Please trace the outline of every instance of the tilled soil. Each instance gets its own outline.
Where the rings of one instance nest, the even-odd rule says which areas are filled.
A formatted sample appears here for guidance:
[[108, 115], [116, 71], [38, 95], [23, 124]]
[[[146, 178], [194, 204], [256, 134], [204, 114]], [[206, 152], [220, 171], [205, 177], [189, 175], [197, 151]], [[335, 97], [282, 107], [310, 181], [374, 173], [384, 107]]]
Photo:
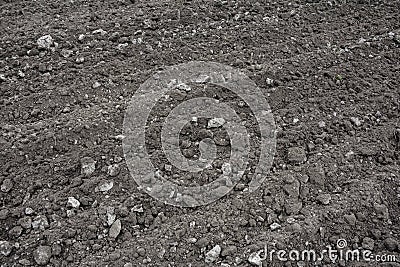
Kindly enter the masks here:
[[[1, 266], [225, 266], [261, 266], [253, 257], [266, 246], [276, 250], [313, 248], [320, 251], [330, 245], [336, 248], [338, 240], [346, 240], [350, 249], [369, 250], [378, 255], [397, 255], [397, 261], [382, 266], [400, 266], [399, 224], [400, 172], [399, 164], [400, 132], [399, 110], [400, 106], [400, 38], [399, 1], [336, 0], [328, 1], [130, 1], [126, 0], [94, 1], [0, 1], [0, 130], [0, 260]], [[125, 109], [138, 87], [156, 72], [169, 66], [194, 60], [219, 62], [241, 70], [259, 86], [272, 109], [277, 127], [277, 146], [273, 166], [262, 188], [250, 194], [246, 190], [246, 180], [238, 184], [232, 192], [215, 203], [195, 208], [181, 208], [162, 204], [138, 189], [127, 168], [122, 149], [122, 127]], [[332, 262], [326, 258], [318, 262], [282, 261], [275, 258], [274, 262], [264, 261], [264, 266], [381, 266], [378, 262]], [[190, 145], [192, 135], [205, 130], [194, 126], [182, 138], [182, 142], [190, 142], [181, 151], [194, 158], [198, 151]], [[185, 185], [209, 183], [210, 176], [179, 177]], [[226, 134], [221, 131], [221, 147], [227, 147]], [[177, 95], [177, 101], [184, 101], [186, 96]], [[160, 102], [159, 115], [165, 111]]]

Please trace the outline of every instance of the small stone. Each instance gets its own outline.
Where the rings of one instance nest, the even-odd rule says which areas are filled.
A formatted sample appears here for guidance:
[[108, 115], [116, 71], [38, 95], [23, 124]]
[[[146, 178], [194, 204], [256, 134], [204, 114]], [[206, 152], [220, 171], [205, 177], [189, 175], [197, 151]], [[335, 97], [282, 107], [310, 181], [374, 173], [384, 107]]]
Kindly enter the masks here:
[[108, 165], [107, 171], [108, 175], [113, 177], [118, 175], [120, 171], [120, 167], [119, 164], [114, 164], [109, 166]]
[[116, 217], [115, 213], [114, 215], [115, 208], [110, 206], [106, 208], [107, 224], [111, 226], [115, 221]]
[[233, 255], [237, 253], [237, 247], [233, 245], [231, 246], [229, 246], [223, 249], [221, 253], [221, 257], [222, 256], [224, 257]]
[[120, 141], [124, 140], [126, 136], [121, 134], [122, 135], [119, 135], [113, 136], [114, 139]]
[[344, 215], [344, 218], [346, 222], [350, 225], [355, 226], [356, 222], [356, 220], [357, 220], [355, 215], [354, 214], [350, 214], [348, 215]]
[[289, 163], [299, 164], [305, 162], [306, 160], [307, 159], [305, 150], [301, 147], [292, 147], [288, 149], [287, 158]]
[[285, 184], [291, 184], [295, 182], [296, 180], [296, 179], [293, 175], [289, 174], [287, 174], [286, 176], [285, 174], [284, 180]]
[[210, 81], [212, 79], [207, 75], [201, 74], [203, 75], [200, 75], [197, 77], [196, 78], [194, 81], [194, 82], [199, 83], [206, 83]]
[[19, 225], [23, 228], [26, 229], [30, 229], [32, 224], [32, 220], [31, 217], [27, 216], [25, 216], [21, 218], [18, 221]]
[[133, 264], [131, 263], [126, 263], [125, 262], [124, 267], [133, 267]]
[[75, 62], [79, 64], [83, 63], [84, 61], [84, 57], [79, 57], [77, 58], [76, 58]]
[[264, 253], [264, 250], [258, 250], [260, 251], [256, 251], [250, 254], [248, 260], [249, 263], [256, 266], [262, 267], [263, 265], [262, 260], [264, 259], [261, 256], [262, 253]]
[[325, 128], [326, 127], [326, 123], [324, 121], [320, 121], [318, 124], [318, 127], [321, 128]]
[[25, 73], [21, 70], [18, 71], [18, 76], [22, 78], [24, 78], [25, 77]]
[[389, 213], [388, 209], [386, 205], [380, 204], [375, 203], [374, 207], [375, 211], [377, 214], [379, 219], [383, 219], [388, 220], [389, 218]]
[[396, 251], [396, 250], [400, 249], [399, 244], [399, 243], [396, 239], [389, 237], [384, 240], [384, 244], [387, 249], [392, 252]]
[[54, 256], [58, 256], [60, 255], [62, 251], [62, 247], [58, 244], [56, 244], [56, 243], [51, 246], [52, 255]]
[[381, 239], [382, 235], [382, 232], [378, 229], [372, 229], [371, 232], [371, 236], [376, 240]]
[[10, 237], [14, 238], [14, 239], [19, 237], [21, 234], [23, 230], [21, 226], [16, 226], [12, 228], [11, 228], [9, 232], [8, 233]]
[[296, 199], [291, 199], [287, 200], [284, 206], [286, 214], [290, 215], [294, 215], [299, 213], [303, 207], [302, 202]]
[[270, 229], [273, 231], [277, 230], [277, 229], [281, 228], [281, 225], [275, 222], [274, 223], [270, 225]]
[[61, 51], [61, 55], [65, 58], [66, 58], [70, 57], [73, 53], [73, 51], [71, 50], [66, 49], [62, 49]]
[[9, 243], [11, 242], [5, 241], [0, 241], [0, 253], [5, 256], [9, 256], [11, 254], [13, 246], [12, 248], [12, 245]]
[[302, 231], [301, 225], [298, 223], [293, 223], [286, 227], [286, 229], [288, 232], [299, 233]]
[[146, 255], [146, 251], [145, 248], [141, 247], [140, 246], [137, 250], [137, 252], [141, 257], [142, 255], [142, 257]]
[[317, 196], [316, 200], [320, 203], [324, 205], [328, 205], [330, 203], [331, 199], [331, 195], [329, 194], [321, 194]]
[[0, 188], [2, 192], [8, 193], [7, 192], [11, 191], [11, 190], [13, 187], [13, 183], [11, 179], [5, 179], [2, 184]]
[[206, 253], [205, 257], [205, 261], [206, 263], [210, 263], [215, 262], [218, 258], [221, 252], [221, 248], [218, 244], [211, 249], [211, 250]]
[[366, 215], [362, 212], [358, 212], [355, 214], [357, 219], [358, 220], [360, 221], [363, 222], [367, 219]]
[[209, 238], [205, 237], [200, 238], [196, 243], [196, 246], [200, 248], [206, 247], [210, 242]]
[[109, 254], [109, 258], [111, 261], [115, 261], [119, 259], [121, 257], [121, 253], [119, 251], [115, 251]]
[[95, 192], [99, 192], [98, 191], [102, 192], [106, 192], [112, 189], [113, 188], [114, 182], [112, 181], [109, 181], [105, 182], [95, 188]]
[[68, 197], [68, 205], [73, 208], [79, 208], [80, 204], [80, 203], [76, 198], [72, 197]]
[[34, 252], [33, 254], [35, 262], [39, 265], [46, 265], [49, 261], [51, 257], [51, 247], [47, 246], [39, 246]]
[[93, 89], [99, 88], [101, 85], [102, 84], [96, 81], [92, 86]]
[[350, 119], [353, 124], [358, 127], [361, 126], [362, 123], [361, 122], [359, 119], [360, 118], [355, 117], [351, 117]]
[[49, 224], [46, 216], [42, 215], [39, 215], [35, 217], [32, 222], [32, 227], [33, 229], [37, 229], [44, 230], [49, 227]]
[[191, 87], [184, 83], [180, 83], [176, 85], [176, 88], [180, 90], [186, 91], [187, 92], [191, 91]]
[[115, 221], [111, 226], [109, 232], [109, 237], [113, 239], [118, 238], [116, 237], [120, 234], [121, 228], [121, 222], [119, 219]]
[[141, 204], [137, 204], [139, 205], [136, 205], [130, 210], [134, 212], [142, 213], [144, 212], [143, 205]]
[[222, 118], [214, 118], [210, 120], [209, 119], [208, 126], [206, 127], [211, 128], [215, 128], [220, 127], [225, 124], [225, 120]]
[[30, 56], [36, 56], [40, 54], [38, 53], [40, 53], [38, 49], [34, 48], [32, 49], [27, 51], [27, 55]]
[[25, 209], [25, 214], [27, 215], [31, 215], [35, 212], [34, 211], [32, 208], [28, 207]]
[[289, 184], [285, 184], [283, 187], [284, 192], [290, 197], [295, 198], [299, 197], [300, 193], [300, 182], [297, 180], [293, 181], [295, 182]]
[[18, 263], [24, 266], [30, 266], [31, 264], [31, 262], [27, 259], [22, 259], [18, 261]]
[[269, 78], [267, 78], [266, 81], [267, 85], [273, 85], [274, 81], [273, 79]]
[[366, 237], [365, 237], [362, 242], [362, 247], [365, 249], [369, 249], [367, 250], [373, 251], [374, 247], [374, 240], [372, 238]]
[[47, 35], [40, 37], [37, 41], [38, 48], [41, 49], [51, 49], [49, 48], [53, 45], [54, 41], [51, 35]]
[[84, 40], [85, 36], [84, 34], [80, 34], [78, 37], [78, 41], [82, 42]]
[[9, 213], [9, 210], [5, 208], [3, 209], [1, 209], [0, 212], [0, 220], [4, 220], [8, 217]]
[[105, 35], [107, 32], [100, 28], [100, 29], [95, 30], [91, 33], [94, 34], [98, 34]]
[[96, 161], [94, 160], [90, 157], [85, 157], [81, 159], [81, 172], [84, 176], [88, 177], [95, 171], [95, 167]]

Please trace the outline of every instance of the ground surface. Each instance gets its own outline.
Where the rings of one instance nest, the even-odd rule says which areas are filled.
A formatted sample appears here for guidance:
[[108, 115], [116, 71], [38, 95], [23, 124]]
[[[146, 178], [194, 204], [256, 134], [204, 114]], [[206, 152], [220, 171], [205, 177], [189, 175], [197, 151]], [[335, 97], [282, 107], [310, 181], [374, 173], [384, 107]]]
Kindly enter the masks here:
[[[400, 169], [399, 165], [400, 129], [399, 114], [400, 102], [400, 38], [399, 1], [193, 1], [179, 2], [153, 1], [1, 1], [0, 6], [0, 186], [0, 266], [36, 265], [63, 266], [249, 266], [249, 256], [268, 245], [272, 249], [303, 249], [307, 246], [319, 250], [344, 238], [352, 249], [370, 249], [376, 254], [398, 254], [400, 233]], [[187, 62], [192, 60], [215, 61], [241, 69], [260, 87], [272, 108], [278, 130], [276, 155], [268, 180], [256, 193], [247, 194], [242, 182], [229, 195], [210, 205], [189, 210], [161, 204], [136, 188], [124, 161], [121, 139], [123, 116], [129, 100], [139, 85], [164, 66]], [[376, 263], [331, 263], [326, 259], [315, 264], [321, 266], [382, 266]], [[274, 260], [269, 266], [307, 266], [306, 262]], [[51, 34], [50, 48], [39, 48], [36, 40]], [[206, 263], [206, 256], [213, 247], [217, 254], [212, 263]], [[182, 179], [185, 184], [199, 178], [198, 183], [208, 182], [203, 176]], [[188, 150], [186, 155], [191, 158], [197, 152]], [[400, 266], [399, 262], [383, 266]]]

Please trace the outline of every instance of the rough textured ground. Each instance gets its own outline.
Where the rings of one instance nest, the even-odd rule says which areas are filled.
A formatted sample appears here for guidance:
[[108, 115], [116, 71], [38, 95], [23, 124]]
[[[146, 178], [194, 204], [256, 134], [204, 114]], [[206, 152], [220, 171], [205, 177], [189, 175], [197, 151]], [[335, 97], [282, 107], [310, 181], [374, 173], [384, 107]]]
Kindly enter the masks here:
[[[130, 1], [126, 0], [94, 1], [1, 1], [0, 7], [0, 266], [35, 266], [40, 264], [54, 266], [248, 266], [251, 253], [259, 251], [266, 244], [275, 249], [300, 249], [308, 246], [317, 249], [330, 245], [335, 246], [338, 239], [346, 239], [350, 248], [370, 249], [376, 254], [398, 254], [400, 233], [400, 170], [399, 166], [400, 128], [399, 115], [400, 101], [400, 38], [399, 1], [312, 1]], [[239, 184], [233, 192], [211, 205], [193, 209], [182, 209], [161, 204], [136, 188], [124, 162], [120, 137], [124, 112], [130, 98], [141, 83], [164, 66], [187, 62], [192, 60], [216, 61], [241, 69], [261, 88], [273, 110], [278, 130], [276, 155], [270, 176], [261, 189], [251, 195], [243, 191], [244, 184]], [[318, 266], [381, 266], [380, 263], [334, 263], [324, 260]], [[205, 263], [206, 253], [218, 245], [222, 250], [212, 263]], [[37, 39], [50, 34], [53, 40], [49, 48], [38, 48]], [[307, 263], [274, 261], [266, 266], [307, 266]], [[382, 266], [400, 266], [398, 255], [397, 262]]]

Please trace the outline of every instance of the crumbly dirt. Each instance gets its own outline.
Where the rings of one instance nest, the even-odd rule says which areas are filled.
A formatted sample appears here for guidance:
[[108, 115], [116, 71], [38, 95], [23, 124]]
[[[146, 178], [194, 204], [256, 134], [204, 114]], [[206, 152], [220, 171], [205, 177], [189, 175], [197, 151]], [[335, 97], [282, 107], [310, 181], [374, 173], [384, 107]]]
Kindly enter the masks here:
[[[265, 260], [263, 266], [400, 266], [400, 167], [400, 117], [400, 38], [399, 1], [386, 0], [276, 1], [213, 1], [209, 0], [171, 1], [112, 0], [108, 1], [23, 1], [0, 0], [0, 266], [252, 266], [249, 257], [266, 246], [278, 250], [313, 248], [320, 251], [330, 245], [335, 248], [338, 240], [345, 239], [350, 249], [370, 250], [377, 255], [397, 255], [397, 262], [390, 263], [343, 261], [332, 263], [326, 258], [320, 262]], [[246, 192], [246, 180], [238, 184], [232, 192], [215, 203], [197, 208], [181, 208], [162, 204], [137, 188], [124, 161], [121, 138], [124, 112], [135, 91], [145, 80], [164, 67], [194, 60], [219, 62], [241, 70], [259, 86], [272, 109], [277, 127], [277, 148], [271, 172], [262, 187], [251, 194]], [[190, 151], [181, 150], [189, 157], [198, 156], [197, 133], [220, 137], [220, 161], [229, 156], [225, 132], [208, 131], [203, 120], [196, 127], [189, 126], [181, 136]], [[163, 169], [165, 161], [160, 161], [160, 169], [185, 184], [204, 184], [220, 171], [221, 163], [216, 161], [214, 174], [186, 176]], [[149, 150], [159, 142], [157, 135], [148, 135]], [[152, 116], [166, 116], [162, 102]], [[51, 35], [51, 42], [38, 42], [40, 37]], [[184, 101], [185, 97], [178, 94], [173, 100]], [[217, 255], [210, 260], [210, 249]]]

